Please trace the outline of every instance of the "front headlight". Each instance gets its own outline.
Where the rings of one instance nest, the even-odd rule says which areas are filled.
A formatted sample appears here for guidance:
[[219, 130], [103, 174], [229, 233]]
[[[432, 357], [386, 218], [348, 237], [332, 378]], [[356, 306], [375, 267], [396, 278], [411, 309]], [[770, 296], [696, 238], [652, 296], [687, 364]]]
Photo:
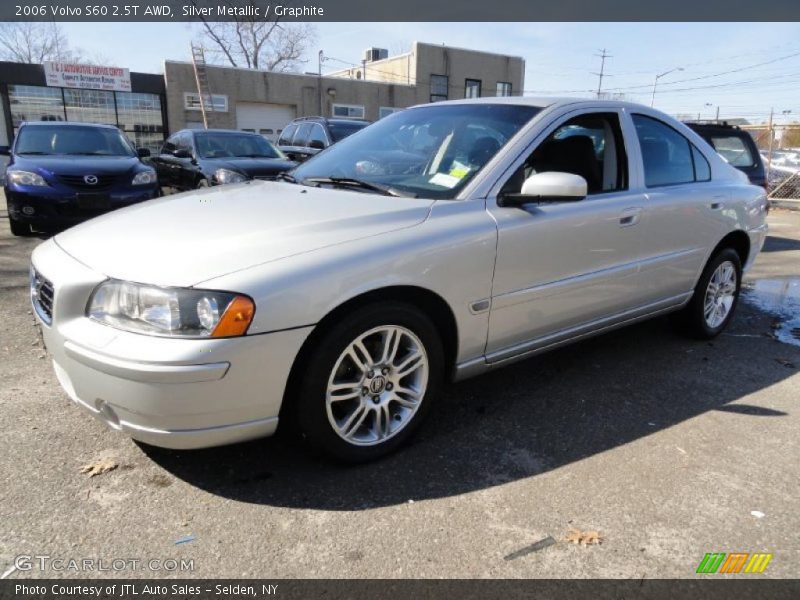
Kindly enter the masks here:
[[156, 183], [157, 179], [156, 172], [153, 170], [148, 170], [137, 173], [132, 180], [132, 185], [146, 185]]
[[9, 170], [7, 173], [7, 177], [10, 182], [19, 185], [35, 186], [44, 187], [48, 187], [47, 183], [39, 174], [32, 172], [17, 170]]
[[227, 169], [221, 168], [214, 173], [215, 178], [219, 184], [227, 184], [244, 182], [248, 180], [248, 177], [241, 173]]
[[245, 334], [252, 320], [255, 310], [254, 302], [247, 296], [219, 291], [155, 287], [115, 280], [107, 280], [95, 289], [88, 303], [86, 314], [90, 318], [113, 327], [133, 332], [176, 337], [211, 338], [238, 336]]

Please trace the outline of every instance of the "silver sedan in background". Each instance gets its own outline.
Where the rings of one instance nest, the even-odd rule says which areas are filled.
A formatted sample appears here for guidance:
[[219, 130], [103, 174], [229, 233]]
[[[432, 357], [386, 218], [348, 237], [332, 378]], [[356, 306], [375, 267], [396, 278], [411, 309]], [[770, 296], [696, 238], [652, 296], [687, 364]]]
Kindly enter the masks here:
[[765, 239], [766, 196], [686, 126], [655, 110], [630, 103], [561, 99], [489, 98], [422, 105], [387, 117], [348, 138], [274, 182], [250, 182], [162, 198], [106, 215], [57, 235], [34, 250], [31, 272], [31, 296], [59, 381], [72, 399], [105, 423], [145, 443], [174, 448], [195, 448], [230, 443], [272, 434], [280, 422], [290, 422], [315, 446], [344, 461], [370, 460], [396, 449], [415, 432], [446, 380], [466, 378], [555, 347], [666, 312], [679, 311], [688, 332], [704, 339], [720, 334], [734, 314], [743, 272], [752, 264]]

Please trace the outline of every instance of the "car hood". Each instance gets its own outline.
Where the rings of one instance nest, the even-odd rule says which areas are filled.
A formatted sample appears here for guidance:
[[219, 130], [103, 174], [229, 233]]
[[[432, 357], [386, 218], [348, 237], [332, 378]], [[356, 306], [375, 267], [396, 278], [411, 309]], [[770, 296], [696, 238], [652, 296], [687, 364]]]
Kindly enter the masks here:
[[427, 219], [433, 200], [392, 197], [330, 188], [316, 188], [281, 182], [252, 181], [248, 183], [214, 187], [152, 200], [115, 211], [86, 222], [57, 235], [54, 240], [63, 250], [90, 268], [109, 277], [154, 285], [189, 286], [235, 271], [302, 253], [419, 224]]
[[278, 158], [227, 158], [223, 159], [204, 159], [206, 169], [213, 172], [220, 168], [223, 168], [241, 172], [251, 177], [266, 176], [274, 175], [281, 172], [287, 171], [297, 166], [297, 163], [286, 159]]
[[14, 159], [14, 168], [37, 171], [45, 175], [49, 174], [58, 175], [119, 175], [129, 172], [142, 162], [137, 157], [115, 156], [23, 156], [17, 155]]

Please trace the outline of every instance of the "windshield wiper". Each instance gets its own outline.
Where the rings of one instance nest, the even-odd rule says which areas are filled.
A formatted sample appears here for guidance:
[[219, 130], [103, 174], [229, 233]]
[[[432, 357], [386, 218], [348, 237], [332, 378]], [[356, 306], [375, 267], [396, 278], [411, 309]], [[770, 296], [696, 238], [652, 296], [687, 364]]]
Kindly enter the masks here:
[[286, 181], [290, 183], [297, 183], [297, 179], [293, 176], [287, 172], [279, 172], [275, 177], [277, 180]]
[[305, 184], [309, 183], [318, 185], [327, 183], [337, 185], [358, 187], [368, 190], [378, 192], [384, 195], [399, 197], [417, 198], [416, 194], [400, 191], [390, 186], [348, 177], [337, 177], [314, 177], [303, 179], [301, 183]]
[[23, 155], [52, 155], [52, 153], [40, 151], [26, 151], [24, 152], [18, 152], [18, 154]]

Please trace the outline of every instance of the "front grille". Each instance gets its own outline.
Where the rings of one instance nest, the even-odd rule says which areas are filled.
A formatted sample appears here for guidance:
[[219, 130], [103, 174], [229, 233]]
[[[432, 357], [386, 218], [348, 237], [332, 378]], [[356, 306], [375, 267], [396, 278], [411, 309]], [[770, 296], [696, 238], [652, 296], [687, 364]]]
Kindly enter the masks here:
[[277, 177], [276, 175], [257, 175], [253, 178], [257, 180], [268, 181], [275, 181]]
[[34, 269], [32, 269], [30, 287], [32, 304], [40, 318], [49, 325], [52, 321], [54, 292], [53, 284]]
[[[59, 181], [73, 188], [88, 191], [100, 191], [108, 188], [114, 185], [120, 177], [119, 175], [90, 175], [58, 175]], [[96, 183], [88, 183], [85, 177], [96, 177]]]

